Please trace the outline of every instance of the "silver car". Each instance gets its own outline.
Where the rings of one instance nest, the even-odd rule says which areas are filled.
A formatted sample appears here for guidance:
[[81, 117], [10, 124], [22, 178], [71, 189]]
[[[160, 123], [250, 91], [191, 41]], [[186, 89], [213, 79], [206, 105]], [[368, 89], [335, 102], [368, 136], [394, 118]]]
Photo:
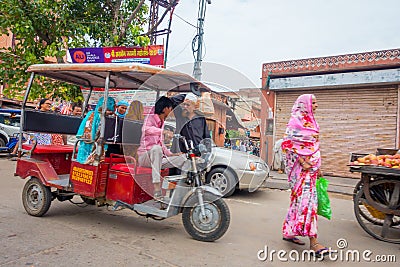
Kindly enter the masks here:
[[13, 114], [13, 112], [9, 112], [6, 110], [1, 109], [3, 110], [0, 110], [0, 147], [4, 147], [7, 143], [8, 142], [10, 137], [18, 133], [19, 133], [20, 115]]
[[235, 191], [235, 189], [240, 189], [252, 192], [256, 191], [262, 185], [269, 175], [269, 166], [259, 157], [235, 150], [214, 146], [212, 153], [213, 153], [212, 160], [206, 175], [206, 180], [213, 187], [217, 189], [226, 197], [232, 195]]

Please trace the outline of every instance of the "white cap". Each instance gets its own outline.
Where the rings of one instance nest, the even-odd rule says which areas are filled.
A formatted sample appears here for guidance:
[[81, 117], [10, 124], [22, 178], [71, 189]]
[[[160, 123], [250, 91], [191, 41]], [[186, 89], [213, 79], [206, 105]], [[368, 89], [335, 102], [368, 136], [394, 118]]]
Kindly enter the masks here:
[[195, 94], [191, 93], [187, 93], [189, 94], [186, 94], [186, 96], [184, 100], [186, 101], [187, 100], [192, 101], [196, 103], [197, 103], [198, 99], [198, 98]]

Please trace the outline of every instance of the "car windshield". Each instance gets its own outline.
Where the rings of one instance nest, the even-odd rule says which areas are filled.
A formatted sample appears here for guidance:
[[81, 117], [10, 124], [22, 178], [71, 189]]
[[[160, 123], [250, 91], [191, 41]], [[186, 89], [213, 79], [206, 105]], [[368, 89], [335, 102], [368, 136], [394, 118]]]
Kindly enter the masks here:
[[10, 114], [0, 114], [0, 123], [10, 126], [19, 127], [20, 123], [20, 116], [13, 116]]

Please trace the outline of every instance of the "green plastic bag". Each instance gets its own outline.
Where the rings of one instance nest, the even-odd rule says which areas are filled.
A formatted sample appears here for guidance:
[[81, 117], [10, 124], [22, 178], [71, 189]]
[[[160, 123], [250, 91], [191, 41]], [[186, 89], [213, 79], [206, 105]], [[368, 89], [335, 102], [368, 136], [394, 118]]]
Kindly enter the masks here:
[[316, 187], [318, 202], [318, 207], [317, 214], [322, 216], [330, 220], [332, 215], [329, 196], [328, 195], [328, 186], [329, 182], [326, 178], [320, 177], [316, 182]]

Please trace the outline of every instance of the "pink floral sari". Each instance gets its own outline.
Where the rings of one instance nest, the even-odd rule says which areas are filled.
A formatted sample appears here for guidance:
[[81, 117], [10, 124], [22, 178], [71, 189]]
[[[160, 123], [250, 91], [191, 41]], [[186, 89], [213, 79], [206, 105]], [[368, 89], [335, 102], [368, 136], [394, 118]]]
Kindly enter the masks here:
[[[317, 209], [318, 203], [315, 184], [317, 179], [319, 169], [321, 164], [321, 160], [319, 148], [319, 126], [314, 117], [312, 109], [312, 94], [305, 94], [298, 97], [292, 109], [291, 117], [288, 123], [282, 147], [284, 155], [286, 171], [291, 189], [290, 206], [283, 225], [283, 236], [288, 237], [300, 236], [317, 237]], [[303, 170], [298, 158], [301, 157], [311, 163], [312, 168], [308, 170]]]

